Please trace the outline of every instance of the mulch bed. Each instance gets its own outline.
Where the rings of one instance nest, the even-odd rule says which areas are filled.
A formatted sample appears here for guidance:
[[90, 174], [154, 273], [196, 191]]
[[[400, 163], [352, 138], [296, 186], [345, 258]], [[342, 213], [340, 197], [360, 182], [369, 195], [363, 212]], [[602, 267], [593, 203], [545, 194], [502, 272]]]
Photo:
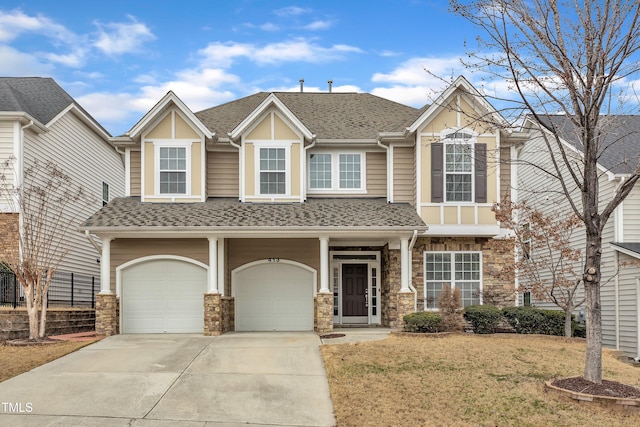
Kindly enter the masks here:
[[338, 338], [343, 337], [346, 335], [344, 334], [337, 333], [333, 333], [331, 334], [321, 335], [320, 338], [323, 339]]
[[614, 381], [603, 380], [601, 385], [588, 381], [581, 377], [572, 377], [570, 378], [560, 379], [552, 382], [552, 385], [570, 391], [598, 396], [634, 399], [640, 399], [640, 389]]

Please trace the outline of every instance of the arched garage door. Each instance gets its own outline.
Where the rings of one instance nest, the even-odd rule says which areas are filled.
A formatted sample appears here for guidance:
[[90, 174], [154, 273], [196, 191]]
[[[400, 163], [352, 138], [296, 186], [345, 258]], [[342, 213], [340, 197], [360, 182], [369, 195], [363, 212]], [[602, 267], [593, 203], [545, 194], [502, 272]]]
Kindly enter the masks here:
[[201, 266], [177, 259], [155, 259], [130, 265], [122, 271], [121, 313], [123, 333], [204, 333], [204, 311], [203, 306], [207, 280], [207, 270]]
[[309, 268], [296, 263], [278, 262], [270, 263], [252, 263], [235, 271], [233, 277], [233, 287], [235, 299], [235, 323], [237, 331], [313, 331], [314, 319], [314, 296], [315, 272]]

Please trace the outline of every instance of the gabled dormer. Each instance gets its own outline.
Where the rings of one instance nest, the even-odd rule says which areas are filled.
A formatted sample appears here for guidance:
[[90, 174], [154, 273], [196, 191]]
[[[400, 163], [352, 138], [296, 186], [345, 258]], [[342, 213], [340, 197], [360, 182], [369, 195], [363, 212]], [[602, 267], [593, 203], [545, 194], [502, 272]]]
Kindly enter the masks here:
[[125, 148], [127, 171], [127, 183], [128, 195], [141, 197], [142, 202], [203, 202], [207, 199], [206, 182], [206, 140], [213, 138], [212, 134], [171, 90], [124, 136], [115, 138], [115, 143]]
[[260, 105], [229, 133], [229, 139], [233, 145], [237, 145], [240, 151], [240, 201], [245, 202], [303, 202], [305, 198], [305, 151], [312, 143], [314, 136], [278, 98], [275, 94], [270, 94]]

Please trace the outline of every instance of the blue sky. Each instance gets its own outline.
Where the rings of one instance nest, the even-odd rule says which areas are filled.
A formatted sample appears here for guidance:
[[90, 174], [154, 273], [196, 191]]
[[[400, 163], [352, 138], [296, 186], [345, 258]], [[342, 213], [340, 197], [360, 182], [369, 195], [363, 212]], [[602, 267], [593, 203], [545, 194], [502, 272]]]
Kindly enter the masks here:
[[[169, 90], [173, 90], [194, 112], [260, 91], [299, 90], [299, 78], [305, 78], [305, 91], [327, 91], [327, 80], [333, 80], [333, 91], [368, 92], [416, 107], [429, 103], [446, 84], [428, 74], [425, 69], [445, 78], [462, 74], [477, 86], [482, 85], [481, 76], [471, 74], [462, 67], [459, 58], [465, 56], [465, 40], [473, 43], [478, 31], [463, 19], [449, 12], [447, 0], [331, 0], [319, 1], [185, 0], [181, 1], [141, 0], [78, 1], [74, 0], [4, 0], [0, 5], [0, 76], [51, 76], [114, 135], [125, 132]], [[489, 88], [499, 93], [504, 87]]]

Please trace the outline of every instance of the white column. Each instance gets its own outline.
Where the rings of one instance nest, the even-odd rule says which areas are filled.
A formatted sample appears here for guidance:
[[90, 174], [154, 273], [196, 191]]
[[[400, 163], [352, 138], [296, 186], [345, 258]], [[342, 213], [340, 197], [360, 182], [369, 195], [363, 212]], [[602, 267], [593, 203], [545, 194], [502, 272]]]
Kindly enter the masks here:
[[225, 292], [225, 266], [224, 262], [225, 258], [224, 247], [224, 238], [219, 238], [218, 241], [218, 285], [220, 293], [224, 296]]
[[401, 287], [400, 292], [411, 292], [409, 285], [410, 281], [409, 272], [409, 267], [410, 261], [408, 244], [409, 240], [408, 238], [400, 238], [401, 256]]
[[214, 237], [208, 237], [209, 245], [209, 263], [208, 286], [208, 293], [216, 294], [219, 293], [218, 286], [218, 238]]
[[320, 289], [319, 293], [331, 293], [329, 286], [329, 237], [320, 237]]
[[111, 238], [102, 238], [102, 246], [101, 263], [101, 267], [100, 284], [101, 282], [100, 294], [112, 294], [111, 290], [110, 271], [110, 246]]

